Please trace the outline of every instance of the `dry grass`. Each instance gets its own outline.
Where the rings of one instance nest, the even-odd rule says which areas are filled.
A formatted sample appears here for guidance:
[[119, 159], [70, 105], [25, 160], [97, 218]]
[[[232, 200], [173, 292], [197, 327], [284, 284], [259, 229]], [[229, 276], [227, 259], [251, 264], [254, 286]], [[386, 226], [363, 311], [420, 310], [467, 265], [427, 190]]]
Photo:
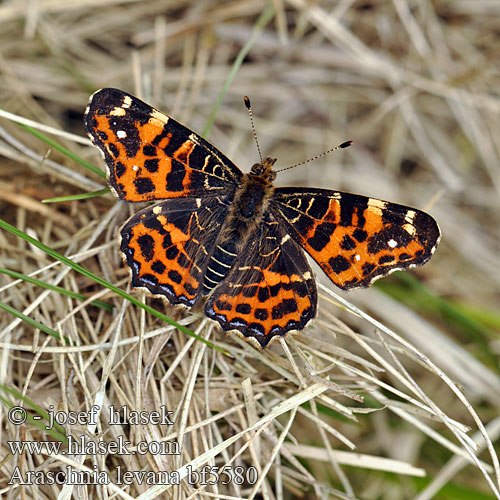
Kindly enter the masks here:
[[[279, 167], [297, 163], [350, 138], [354, 147], [281, 174], [276, 184], [318, 186], [357, 192], [430, 210], [441, 226], [444, 239], [431, 262], [415, 273], [427, 288], [426, 292], [391, 277], [388, 285], [346, 294], [334, 289], [318, 271], [321, 292], [319, 319], [304, 332], [261, 353], [234, 336], [227, 337], [198, 314], [167, 308], [165, 313], [226, 351], [224, 355], [175, 329], [6, 231], [0, 231], [0, 266], [88, 296], [85, 303], [0, 273], [0, 301], [68, 338], [69, 346], [4, 311], [0, 312], [0, 385], [23, 393], [32, 402], [62, 411], [86, 411], [96, 404], [102, 411], [98, 426], [66, 425], [63, 434], [113, 442], [124, 435], [133, 451], [140, 441], [178, 441], [181, 454], [85, 455], [11, 454], [7, 441], [49, 439], [36, 421], [17, 427], [7, 420], [7, 403], [0, 407], [0, 492], [7, 498], [191, 498], [336, 498], [393, 499], [500, 498], [498, 461], [482, 424], [494, 443], [498, 443], [500, 391], [498, 355], [500, 344], [490, 332], [499, 325], [500, 129], [500, 45], [500, 4], [496, 1], [336, 1], [273, 0], [275, 15], [259, 35], [224, 96], [209, 138], [245, 171], [258, 159], [242, 97], [251, 96], [262, 150], [277, 157]], [[2, 109], [65, 133], [51, 136], [72, 151], [102, 167], [99, 153], [84, 140], [81, 117], [89, 95], [98, 88], [111, 85], [132, 92], [201, 132], [243, 45], [249, 40], [266, 3], [254, 0], [171, 2], [16, 0], [0, 4], [0, 92]], [[110, 196], [44, 205], [42, 199], [102, 189], [104, 181], [22, 130], [9, 119], [0, 120], [0, 217], [126, 291], [129, 279], [117, 253], [116, 230], [133, 209]], [[180, 471], [206, 465], [257, 468], [258, 483], [201, 486], [182, 481], [180, 486], [110, 484], [106, 486], [7, 485], [14, 470], [58, 471], [67, 465], [109, 472], [116, 483], [116, 471]], [[134, 410], [172, 409], [174, 425], [110, 425], [106, 416], [110, 404]], [[164, 304], [133, 291], [134, 296], [165, 312]], [[97, 298], [114, 305], [112, 313], [88, 303]], [[14, 394], [1, 391], [2, 401], [20, 402]]]

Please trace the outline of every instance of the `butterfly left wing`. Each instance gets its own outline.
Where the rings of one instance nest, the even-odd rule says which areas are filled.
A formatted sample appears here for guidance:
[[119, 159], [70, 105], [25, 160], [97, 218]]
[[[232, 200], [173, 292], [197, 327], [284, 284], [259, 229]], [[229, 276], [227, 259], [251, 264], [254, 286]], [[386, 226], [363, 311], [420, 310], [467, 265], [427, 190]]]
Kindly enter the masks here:
[[430, 259], [439, 241], [440, 232], [435, 220], [424, 212], [404, 206], [355, 194], [319, 189], [295, 188], [277, 188], [273, 196], [271, 209], [275, 216], [288, 227], [291, 235], [311, 256], [329, 277], [334, 284], [344, 289], [369, 286], [373, 281], [396, 270], [422, 265]]
[[243, 174], [232, 162], [213, 146], [186, 127], [132, 95], [117, 89], [107, 88], [98, 91], [91, 96], [85, 114], [85, 124], [87, 132], [93, 143], [103, 152], [108, 174], [108, 184], [116, 196], [130, 202], [140, 202], [190, 196], [194, 197], [210, 195], [215, 196], [229, 190], [235, 190]]
[[146, 288], [151, 294], [166, 297], [172, 305], [182, 304], [191, 308], [202, 296], [204, 278], [211, 254], [225, 218], [231, 201], [231, 197], [207, 197], [198, 199], [192, 198], [170, 199], [144, 209], [132, 216], [120, 230], [120, 251], [132, 274], [131, 285], [136, 288]]
[[230, 272], [209, 297], [205, 306], [205, 314], [210, 318], [217, 321], [225, 331], [235, 330], [247, 339], [255, 339], [262, 348], [266, 348], [273, 339], [292, 330], [302, 330], [310, 320], [315, 317], [317, 304], [317, 291], [313, 275], [304, 253], [297, 244], [286, 232], [284, 227], [268, 215], [268, 220], [262, 222], [251, 236], [239, 254]]

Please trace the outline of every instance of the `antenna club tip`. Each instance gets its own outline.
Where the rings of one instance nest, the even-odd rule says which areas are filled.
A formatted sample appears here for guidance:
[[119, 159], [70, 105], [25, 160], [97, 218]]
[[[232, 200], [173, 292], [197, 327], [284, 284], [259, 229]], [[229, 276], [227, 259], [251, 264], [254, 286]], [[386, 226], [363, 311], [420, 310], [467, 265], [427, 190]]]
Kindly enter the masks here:
[[348, 141], [347, 141], [339, 145], [339, 148], [346, 148], [352, 145], [354, 141], [350, 140]]
[[250, 100], [248, 97], [249, 96], [244, 96], [244, 102], [247, 109], [250, 109], [251, 105]]

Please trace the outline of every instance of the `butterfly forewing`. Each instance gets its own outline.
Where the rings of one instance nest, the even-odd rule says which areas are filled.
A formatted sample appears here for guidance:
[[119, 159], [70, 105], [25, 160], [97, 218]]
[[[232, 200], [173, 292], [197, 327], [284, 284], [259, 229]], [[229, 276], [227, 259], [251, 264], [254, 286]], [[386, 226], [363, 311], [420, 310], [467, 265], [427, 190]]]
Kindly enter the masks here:
[[424, 212], [404, 206], [355, 194], [319, 189], [295, 188], [277, 188], [273, 200], [273, 211], [277, 216], [289, 229], [290, 233], [314, 259], [318, 263], [334, 284], [344, 289], [367, 286], [378, 278], [396, 270], [421, 265], [428, 261], [437, 246], [440, 235], [438, 227], [434, 219]]
[[108, 183], [117, 196], [129, 202], [139, 202], [189, 196], [200, 196], [225, 192], [235, 189], [242, 175], [241, 171], [228, 159], [214, 147], [202, 138], [171, 118], [133, 96], [117, 89], [102, 89], [94, 94], [91, 98], [85, 114], [85, 123], [87, 131], [93, 142], [103, 152], [108, 170]]

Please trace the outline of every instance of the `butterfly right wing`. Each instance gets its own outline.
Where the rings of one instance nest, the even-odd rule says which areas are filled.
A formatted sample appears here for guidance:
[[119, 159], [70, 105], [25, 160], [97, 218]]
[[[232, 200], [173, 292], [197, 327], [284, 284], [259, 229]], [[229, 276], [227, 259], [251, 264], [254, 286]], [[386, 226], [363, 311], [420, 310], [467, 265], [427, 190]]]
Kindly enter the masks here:
[[225, 331], [235, 331], [245, 338], [255, 340], [261, 348], [266, 348], [272, 341], [288, 332], [301, 330], [315, 317], [317, 304], [317, 292], [314, 277], [304, 253], [297, 243], [287, 233], [286, 228], [269, 214], [249, 237], [245, 245], [237, 256], [231, 269], [222, 282], [215, 288], [205, 304], [205, 314], [210, 318], [217, 321]]
[[104, 88], [91, 95], [85, 114], [85, 124], [87, 132], [93, 142], [103, 153], [108, 172], [108, 184], [116, 196], [130, 202], [138, 202], [190, 196], [217, 195], [226, 190], [235, 190], [242, 176], [241, 171], [226, 157], [213, 146], [196, 134], [171, 118], [135, 97], [118, 89]]
[[375, 280], [394, 271], [422, 265], [429, 260], [436, 248], [440, 238], [440, 233], [437, 223], [431, 216], [420, 210], [377, 199], [350, 193], [311, 188], [276, 188], [272, 202], [272, 211], [288, 228], [291, 236], [303, 247], [320, 266], [334, 284], [344, 289], [369, 286]]

